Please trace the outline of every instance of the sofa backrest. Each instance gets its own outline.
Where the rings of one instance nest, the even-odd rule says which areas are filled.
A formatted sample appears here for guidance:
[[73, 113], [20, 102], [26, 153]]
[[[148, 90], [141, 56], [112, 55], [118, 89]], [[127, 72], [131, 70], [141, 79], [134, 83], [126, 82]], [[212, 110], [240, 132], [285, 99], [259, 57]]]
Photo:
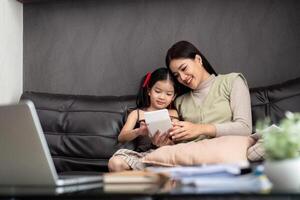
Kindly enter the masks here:
[[[119, 133], [124, 123], [129, 108], [135, 108], [135, 96], [95, 96], [73, 95], [54, 94], [31, 92], [25, 92], [20, 99], [29, 99], [33, 101], [36, 107], [56, 168], [58, 172], [73, 171], [107, 171], [107, 161], [117, 149], [122, 148], [136, 149], [138, 144], [133, 143], [129, 143], [124, 146], [118, 145], [117, 138]], [[269, 117], [273, 123], [277, 123], [284, 117], [284, 113], [288, 110], [294, 112], [300, 112], [300, 78], [280, 84], [266, 87], [254, 88], [250, 89], [252, 109], [253, 126], [258, 119]]]

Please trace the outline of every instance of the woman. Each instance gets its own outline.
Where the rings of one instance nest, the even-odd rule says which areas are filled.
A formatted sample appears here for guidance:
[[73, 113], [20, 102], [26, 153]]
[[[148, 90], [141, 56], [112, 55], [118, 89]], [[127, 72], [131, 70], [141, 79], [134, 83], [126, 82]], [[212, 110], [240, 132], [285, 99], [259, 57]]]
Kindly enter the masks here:
[[186, 41], [179, 41], [172, 46], [168, 51], [166, 57], [166, 65], [171, 71], [173, 75], [178, 81], [182, 85], [190, 90], [176, 99], [175, 104], [181, 118], [185, 121], [173, 122], [174, 127], [169, 134], [174, 142], [178, 142], [203, 139], [228, 135], [250, 135], [252, 131], [251, 106], [249, 90], [245, 78], [240, 73], [233, 73], [222, 75], [217, 75], [215, 71], [200, 51], [192, 44]]

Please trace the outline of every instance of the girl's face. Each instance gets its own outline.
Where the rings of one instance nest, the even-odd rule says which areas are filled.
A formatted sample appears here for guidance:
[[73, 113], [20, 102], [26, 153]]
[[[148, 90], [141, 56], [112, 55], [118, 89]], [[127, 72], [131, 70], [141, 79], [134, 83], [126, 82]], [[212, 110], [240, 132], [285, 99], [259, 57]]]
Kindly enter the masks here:
[[157, 81], [153, 86], [148, 93], [148, 94], [150, 98], [150, 109], [155, 110], [167, 108], [175, 98], [175, 93], [173, 83], [169, 80], [164, 80], [162, 81]]
[[170, 70], [171, 70], [173, 74], [180, 83], [188, 87], [193, 90], [197, 88], [199, 84], [203, 81], [208, 77], [209, 77], [209, 73], [206, 71], [202, 64], [202, 60], [200, 56], [196, 55], [194, 59], [186, 58], [172, 59], [170, 63]]

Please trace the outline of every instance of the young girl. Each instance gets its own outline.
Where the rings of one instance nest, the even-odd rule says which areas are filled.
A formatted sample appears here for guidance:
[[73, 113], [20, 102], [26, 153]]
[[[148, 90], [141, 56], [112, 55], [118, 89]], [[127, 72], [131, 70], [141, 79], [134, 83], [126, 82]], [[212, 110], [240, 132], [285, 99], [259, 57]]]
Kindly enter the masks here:
[[110, 158], [108, 165], [110, 171], [120, 171], [134, 169], [142, 169], [143, 165], [139, 160], [148, 153], [152, 151], [148, 144], [153, 144], [156, 146], [160, 146], [173, 144], [172, 140], [170, 140], [168, 133], [160, 134], [158, 131], [152, 139], [148, 135], [148, 130], [144, 120], [144, 111], [153, 111], [167, 108], [172, 121], [178, 121], [178, 114], [176, 110], [170, 108], [172, 103], [175, 98], [176, 91], [175, 90], [175, 82], [168, 69], [166, 68], [160, 68], [150, 73], [148, 73], [142, 80], [140, 88], [137, 97], [137, 109], [130, 113], [125, 124], [122, 129], [118, 137], [119, 143], [124, 143], [136, 139], [143, 140], [144, 148], [138, 149], [139, 152], [126, 149], [120, 149]]

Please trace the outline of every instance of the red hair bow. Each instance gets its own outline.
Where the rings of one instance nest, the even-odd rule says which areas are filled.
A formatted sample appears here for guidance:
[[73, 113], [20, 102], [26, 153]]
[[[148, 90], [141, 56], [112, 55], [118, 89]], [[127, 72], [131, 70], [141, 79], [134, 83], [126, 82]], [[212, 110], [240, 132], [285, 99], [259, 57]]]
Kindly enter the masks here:
[[146, 75], [146, 78], [145, 79], [142, 87], [144, 88], [144, 87], [148, 86], [148, 83], [151, 77], [151, 73], [149, 71]]

